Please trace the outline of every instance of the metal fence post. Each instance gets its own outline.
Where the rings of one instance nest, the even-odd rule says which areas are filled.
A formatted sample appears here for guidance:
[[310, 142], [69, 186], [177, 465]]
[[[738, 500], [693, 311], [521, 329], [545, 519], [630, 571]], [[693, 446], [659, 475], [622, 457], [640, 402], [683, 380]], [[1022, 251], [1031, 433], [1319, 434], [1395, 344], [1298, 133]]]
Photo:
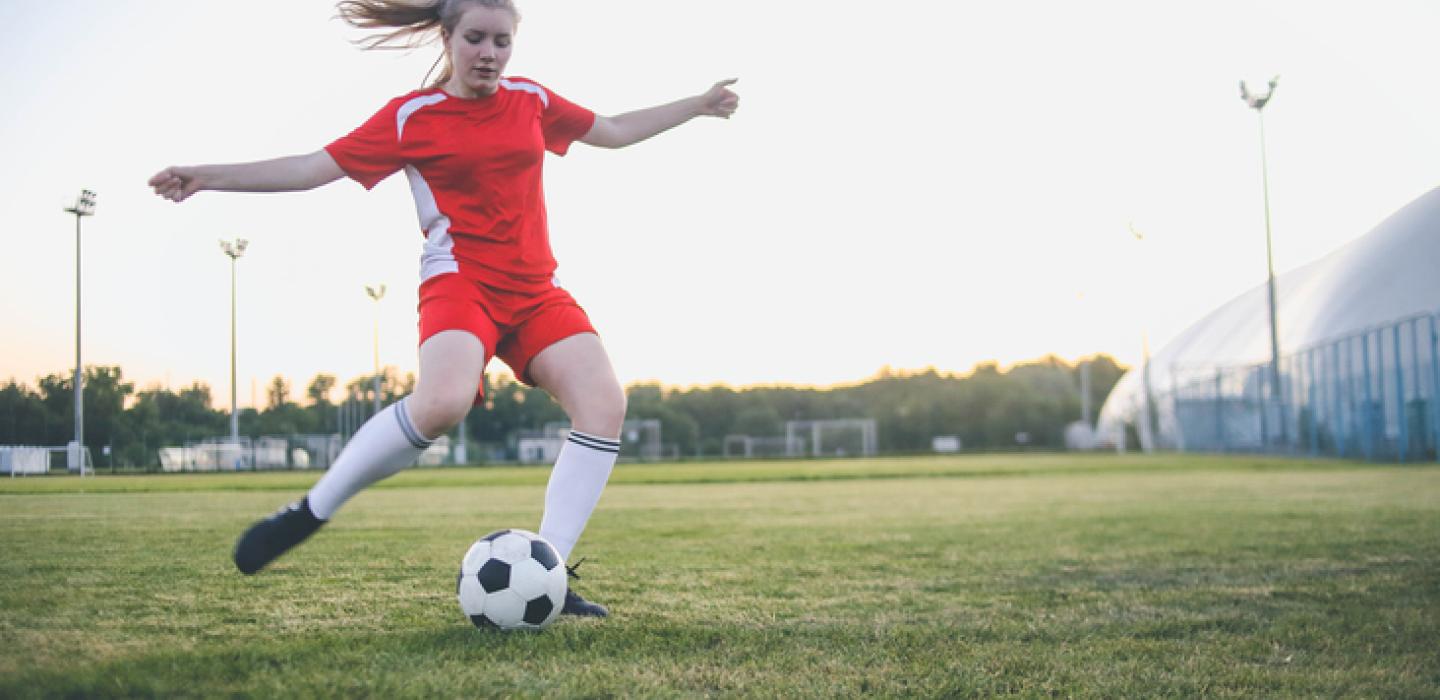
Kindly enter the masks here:
[[1362, 333], [1362, 361], [1364, 389], [1362, 409], [1360, 417], [1360, 426], [1362, 437], [1362, 447], [1367, 461], [1373, 461], [1375, 450], [1372, 413], [1373, 400], [1369, 344], [1370, 332]]
[[1402, 357], [1400, 348], [1401, 332], [1400, 334], [1401, 324], [1397, 323], [1393, 328], [1392, 336], [1394, 348], [1394, 357], [1396, 365], [1396, 396], [1395, 401], [1397, 409], [1398, 434], [1397, 457], [1399, 462], [1406, 462], [1408, 454], [1408, 438], [1406, 408], [1405, 402], [1406, 394], [1404, 384], [1404, 373]]
[[1437, 315], [1431, 315], [1430, 320], [1431, 371], [1432, 385], [1430, 399], [1427, 406], [1427, 411], [1431, 414], [1432, 434], [1432, 444], [1435, 449], [1435, 460], [1440, 463], [1440, 332], [1437, 332]]
[[1411, 368], [1411, 375], [1414, 380], [1414, 401], [1420, 414], [1421, 419], [1415, 427], [1417, 431], [1415, 438], [1418, 444], [1416, 457], [1416, 461], [1423, 461], [1428, 443], [1428, 406], [1425, 400], [1424, 381], [1425, 372], [1421, 363], [1420, 326], [1421, 317], [1417, 316], [1411, 319], [1410, 326], [1412, 363]]
[[1256, 386], [1257, 392], [1256, 400], [1259, 410], [1261, 438], [1261, 450], [1268, 452], [1270, 448], [1269, 433], [1268, 408], [1266, 401], [1267, 392], [1270, 388], [1268, 378], [1274, 376], [1275, 372], [1266, 372], [1267, 368], [1260, 365], [1256, 365], [1250, 370], [1260, 378], [1258, 382], [1251, 382]]
[[1346, 416], [1346, 431], [1349, 454], [1358, 456], [1360, 452], [1359, 424], [1356, 418], [1355, 401], [1357, 378], [1354, 357], [1354, 336], [1345, 340], [1343, 359], [1345, 377], [1343, 381], [1344, 403], [1344, 408]]
[[1333, 408], [1332, 422], [1337, 456], [1344, 458], [1347, 444], [1342, 405], [1341, 377], [1339, 359], [1343, 341], [1338, 341], [1330, 345], [1331, 374], [1330, 391], [1330, 397]]
[[1303, 428], [1302, 421], [1311, 419], [1303, 418], [1301, 413], [1309, 404], [1310, 383], [1306, 380], [1310, 358], [1310, 354], [1308, 350], [1304, 354], [1298, 353], [1292, 357], [1291, 366], [1293, 374], [1290, 394], [1292, 401], [1291, 409], [1289, 413], [1293, 429], [1290, 434], [1292, 435], [1292, 453], [1299, 454], [1304, 448], [1302, 441], [1301, 432]]
[[1306, 365], [1308, 377], [1306, 405], [1309, 420], [1310, 452], [1312, 457], [1318, 456], [1319, 446], [1318, 436], [1317, 391], [1315, 368], [1315, 361], [1316, 349], [1313, 348], [1306, 353]]
[[1217, 366], [1215, 376], [1215, 407], [1216, 429], [1216, 440], [1217, 448], [1222, 451], [1226, 450], [1226, 440], [1224, 424], [1224, 415], [1222, 370]]

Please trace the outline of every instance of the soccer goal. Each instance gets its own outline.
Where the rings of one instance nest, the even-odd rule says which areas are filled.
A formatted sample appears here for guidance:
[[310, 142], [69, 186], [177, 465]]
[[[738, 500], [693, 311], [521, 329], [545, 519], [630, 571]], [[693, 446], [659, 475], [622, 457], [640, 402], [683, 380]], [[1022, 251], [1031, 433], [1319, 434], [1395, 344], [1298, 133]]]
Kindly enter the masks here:
[[872, 419], [851, 418], [847, 419], [795, 420], [786, 422], [786, 434], [787, 456], [874, 456], [877, 451], [877, 438], [876, 421]]
[[664, 458], [661, 422], [657, 419], [628, 419], [623, 422], [622, 433], [622, 454], [643, 461], [655, 461]]
[[805, 448], [804, 441], [797, 437], [775, 436], [754, 436], [743, 434], [725, 435], [722, 448], [724, 458], [764, 458], [785, 457], [804, 454]]
[[7, 473], [12, 477], [26, 475], [42, 475], [50, 473], [55, 468], [85, 475], [94, 473], [94, 464], [88, 447], [80, 447], [73, 442], [66, 446], [56, 447], [26, 446], [0, 446], [0, 473]]

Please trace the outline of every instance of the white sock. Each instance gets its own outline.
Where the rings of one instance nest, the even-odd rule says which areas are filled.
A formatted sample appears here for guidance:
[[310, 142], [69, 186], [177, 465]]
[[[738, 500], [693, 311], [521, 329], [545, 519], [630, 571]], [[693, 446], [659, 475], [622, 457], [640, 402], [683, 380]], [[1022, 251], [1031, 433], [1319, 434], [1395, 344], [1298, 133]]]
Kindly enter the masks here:
[[563, 559], [568, 560], [571, 552], [584, 529], [599, 499], [617, 458], [620, 444], [619, 440], [602, 438], [572, 430], [558, 457], [551, 474], [546, 491], [545, 507], [539, 534], [555, 546]]
[[338, 508], [364, 488], [413, 464], [431, 443], [415, 427], [409, 416], [406, 400], [402, 399], [371, 417], [351, 438], [334, 463], [309, 492], [308, 497], [311, 510], [320, 520], [329, 520]]

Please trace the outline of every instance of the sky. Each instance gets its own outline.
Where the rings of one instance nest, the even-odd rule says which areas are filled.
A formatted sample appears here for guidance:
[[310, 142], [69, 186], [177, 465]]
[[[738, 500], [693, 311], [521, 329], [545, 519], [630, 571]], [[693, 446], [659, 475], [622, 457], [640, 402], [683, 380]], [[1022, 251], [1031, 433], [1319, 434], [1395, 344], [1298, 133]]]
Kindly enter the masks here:
[[[1265, 234], [1257, 115], [1239, 100], [1238, 83], [1282, 79], [1264, 115], [1276, 270], [1295, 269], [1356, 238], [1440, 182], [1440, 102], [1432, 72], [1440, 62], [1440, 4], [1429, 2], [929, 2], [785, 2], [525, 0], [509, 74], [528, 77], [601, 114], [617, 114], [699, 93], [720, 78], [739, 78], [740, 110], [731, 120], [701, 119], [622, 151], [578, 147], [546, 162], [546, 196], [559, 276], [600, 329], [622, 382], [830, 385], [860, 381], [884, 367], [965, 372], [978, 362], [1109, 354], [1131, 364], [1216, 306], [1265, 281]], [[98, 191], [97, 214], [82, 222], [83, 363], [121, 366], [136, 386], [210, 384], [218, 405], [230, 402], [230, 263], [217, 241], [242, 236], [252, 243], [237, 267], [239, 405], [263, 404], [270, 377], [287, 376], [299, 394], [317, 372], [352, 379], [370, 372], [376, 318], [381, 364], [416, 371], [416, 304], [421, 237], [405, 178], [394, 176], [369, 193], [347, 179], [310, 192], [282, 194], [201, 193], [178, 206], [154, 196], [144, 182], [165, 165], [249, 161], [313, 151], [351, 130], [393, 97], [418, 87], [439, 50], [362, 52], [328, 0], [251, 0], [242, 4], [183, 0], [17, 0], [0, 4], [0, 89], [0, 194], [0, 378], [28, 382], [73, 368], [75, 347], [75, 219], [64, 211], [82, 187]], [[379, 283], [390, 291], [377, 305], [363, 289]]]

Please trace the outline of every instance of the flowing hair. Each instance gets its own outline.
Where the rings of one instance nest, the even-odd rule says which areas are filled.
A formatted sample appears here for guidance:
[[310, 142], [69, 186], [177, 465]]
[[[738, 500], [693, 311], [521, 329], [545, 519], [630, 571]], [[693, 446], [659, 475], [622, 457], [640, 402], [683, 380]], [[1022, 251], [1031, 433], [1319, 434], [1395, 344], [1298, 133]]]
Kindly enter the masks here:
[[[429, 43], [438, 37], [447, 36], [452, 33], [464, 11], [470, 4], [510, 12], [518, 26], [520, 15], [512, 0], [341, 0], [337, 5], [338, 16], [347, 23], [357, 28], [386, 30], [355, 41], [364, 49], [413, 49]], [[448, 52], [443, 51], [427, 73], [426, 80], [443, 60], [444, 66], [436, 80], [430, 83], [430, 87], [441, 86], [452, 77], [453, 71]]]

